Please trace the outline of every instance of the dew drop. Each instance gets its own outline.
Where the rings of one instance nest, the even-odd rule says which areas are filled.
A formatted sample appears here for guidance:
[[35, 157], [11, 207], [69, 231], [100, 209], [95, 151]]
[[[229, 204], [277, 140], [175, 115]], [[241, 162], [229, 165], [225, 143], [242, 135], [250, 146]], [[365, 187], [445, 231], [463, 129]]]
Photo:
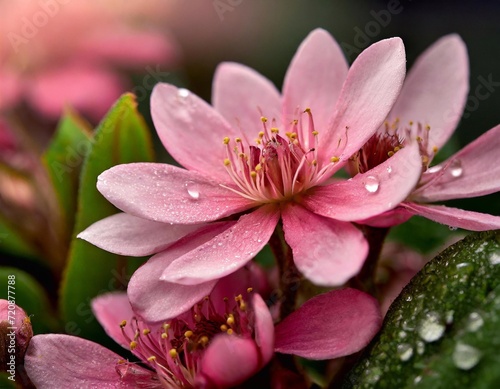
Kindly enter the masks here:
[[462, 343], [457, 343], [454, 350], [452, 357], [454, 363], [457, 368], [464, 370], [469, 370], [476, 366], [479, 361], [481, 357], [481, 352], [477, 349], [469, 345]]
[[433, 167], [428, 168], [427, 172], [432, 174], [435, 173], [436, 173], [442, 170], [442, 166], [440, 165], [434, 165], [436, 166], [431, 166]]
[[412, 296], [410, 295], [406, 297], [405, 300], [409, 302], [412, 301]]
[[441, 319], [439, 314], [431, 311], [427, 313], [425, 318], [420, 322], [418, 329], [418, 334], [424, 341], [429, 342], [433, 342], [439, 339], [443, 336], [445, 330], [445, 326], [441, 323]]
[[413, 349], [410, 344], [405, 343], [403, 344], [399, 344], [397, 347], [397, 354], [401, 361], [408, 361], [413, 355]]
[[376, 193], [379, 189], [380, 183], [378, 179], [376, 177], [372, 176], [368, 176], [364, 181], [364, 186], [366, 190], [370, 193]]
[[495, 265], [500, 264], [500, 252], [495, 252], [490, 255], [489, 260], [492, 265]]
[[462, 164], [461, 164], [460, 160], [456, 160], [452, 162], [450, 168], [450, 174], [455, 178], [462, 176], [463, 172]]
[[458, 228], [459, 227], [451, 226], [452, 225], [448, 226], [450, 231], [456, 231]]
[[474, 332], [478, 330], [484, 323], [484, 321], [480, 314], [476, 312], [473, 312], [469, 315], [468, 320], [466, 326], [467, 330]]
[[200, 197], [200, 192], [197, 184], [196, 184], [192, 182], [189, 182], [185, 184], [185, 185], [187, 192], [190, 198], [194, 200], [198, 200]]
[[183, 88], [180, 88], [178, 91], [178, 97], [183, 100], [187, 98], [188, 97], [190, 93], [187, 89]]
[[392, 166], [388, 166], [386, 169], [389, 174], [393, 173], [392, 172]]

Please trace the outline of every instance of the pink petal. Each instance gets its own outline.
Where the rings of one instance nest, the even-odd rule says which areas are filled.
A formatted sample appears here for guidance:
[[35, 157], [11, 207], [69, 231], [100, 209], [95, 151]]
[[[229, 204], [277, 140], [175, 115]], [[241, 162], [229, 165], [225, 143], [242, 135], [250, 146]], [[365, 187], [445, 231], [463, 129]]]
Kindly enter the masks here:
[[466, 100], [469, 87], [469, 71], [467, 51], [465, 44], [457, 34], [451, 34], [440, 39], [426, 50], [417, 60], [411, 69], [401, 91], [400, 96], [395, 104], [390, 116], [391, 118], [400, 117], [400, 123], [419, 122], [423, 125], [430, 125], [431, 129], [429, 135], [429, 153], [435, 145], [440, 148], [448, 139], [455, 129], [461, 117]]
[[203, 382], [206, 386], [198, 386], [201, 387], [210, 387], [225, 388], [232, 387], [239, 384], [256, 373], [260, 368], [257, 346], [252, 339], [244, 339], [234, 335], [221, 334], [215, 338], [206, 350], [201, 363], [201, 376], [214, 386], [207, 385], [207, 381]]
[[[129, 340], [124, 337], [120, 323], [124, 320], [128, 321], [136, 315], [133, 312], [128, 298], [126, 292], [111, 292], [97, 297], [92, 300], [92, 310], [97, 319], [106, 332], [112, 339], [123, 347], [129, 350]], [[134, 337], [134, 333], [129, 333], [129, 339]], [[129, 330], [131, 326], [127, 326], [124, 330]]]
[[390, 227], [401, 224], [405, 222], [411, 218], [414, 215], [406, 209], [399, 206], [391, 210], [367, 219], [355, 221], [358, 223], [374, 227], [385, 228]]
[[311, 299], [277, 325], [275, 329], [275, 351], [288, 354], [293, 354], [310, 359], [327, 359], [336, 358], [354, 353], [365, 347], [380, 328], [382, 322], [382, 318], [377, 301], [372, 297], [358, 290], [348, 288], [334, 291], [319, 295]]
[[282, 211], [283, 226], [286, 241], [292, 248], [294, 261], [299, 271], [316, 285], [327, 286], [335, 286], [344, 284], [361, 269], [368, 252], [368, 244], [360, 230], [349, 223], [329, 219], [313, 214], [297, 204], [291, 203]]
[[500, 166], [498, 155], [500, 148], [500, 125], [491, 129], [441, 164], [442, 169], [434, 173], [427, 173], [423, 176], [430, 178], [429, 182], [413, 193], [411, 198], [418, 202], [431, 202], [451, 199], [475, 197], [490, 194], [500, 190]]
[[135, 216], [164, 223], [181, 224], [195, 224], [219, 219], [251, 208], [254, 204], [196, 172], [183, 169], [171, 165], [152, 163], [135, 163], [115, 166], [101, 174], [98, 179], [97, 188], [108, 200], [123, 211]]
[[[93, 388], [97, 389], [136, 388], [136, 383], [128, 380], [122, 380], [116, 369], [117, 363], [122, 357], [96, 343], [80, 338], [67, 335], [50, 334], [46, 335], [38, 335], [32, 338], [25, 357], [25, 368], [31, 380], [38, 389], [71, 388]], [[154, 373], [135, 364], [134, 370], [141, 375], [144, 380], [148, 377], [151, 384]]]
[[235, 271], [243, 266], [257, 254], [267, 243], [279, 220], [279, 210], [273, 205], [267, 205], [259, 208], [251, 213], [241, 216], [236, 224], [199, 247], [175, 260], [164, 272], [162, 276], [164, 280], [188, 285], [192, 285], [223, 277]]
[[224, 137], [238, 136], [240, 132], [235, 128], [231, 127], [217, 111], [204, 101], [192, 93], [168, 84], [160, 83], [154, 87], [151, 98], [151, 112], [154, 124], [160, 138], [167, 151], [182, 165], [188, 169], [198, 171], [223, 182], [228, 181], [229, 177], [225, 169], [223, 162], [226, 157], [223, 141]]
[[283, 121], [287, 124], [299, 118], [298, 114], [303, 112], [305, 108], [310, 108], [314, 118], [315, 127], [320, 133], [326, 130], [332, 115], [343, 84], [347, 76], [348, 65], [340, 47], [327, 31], [320, 29], [316, 29], [310, 33], [300, 46], [291, 63], [286, 74], [283, 89], [284, 102], [283, 113]]
[[335, 108], [334, 119], [329, 126], [329, 130], [322, 133], [320, 128], [319, 141], [322, 148], [320, 151], [323, 162], [328, 162], [332, 156], [337, 156], [344, 162], [354, 153], [358, 151], [380, 126], [384, 121], [399, 93], [405, 76], [405, 55], [403, 43], [400, 38], [392, 38], [377, 42], [364, 50], [352, 64]]
[[453, 227], [474, 231], [483, 231], [500, 229], [500, 217], [491, 215], [438, 205], [428, 205], [412, 203], [407, 202], [400, 204], [413, 213], [437, 222], [443, 224]]
[[70, 106], [96, 120], [100, 120], [125, 89], [123, 81], [115, 74], [103, 68], [93, 67], [84, 67], [77, 65], [65, 65], [65, 66], [47, 71], [35, 77], [30, 83], [27, 97], [29, 102], [44, 115], [54, 119], [60, 116], [65, 106]]
[[276, 119], [281, 125], [281, 98], [279, 93], [275, 86], [267, 79], [252, 69], [236, 63], [223, 63], [217, 67], [213, 83], [213, 92], [212, 103], [215, 109], [222, 114], [231, 126], [235, 128], [251, 141], [255, 138], [262, 129], [261, 117], [266, 116], [269, 120]]
[[274, 353], [274, 328], [273, 319], [267, 305], [259, 294], [254, 294], [252, 302], [255, 318], [254, 328], [255, 332], [255, 341], [260, 350], [260, 354], [262, 358], [261, 364], [265, 365], [270, 361]]
[[421, 159], [416, 142], [413, 142], [380, 165], [363, 174], [358, 174], [350, 180], [338, 182], [325, 186], [315, 188], [311, 195], [304, 197], [303, 204], [310, 210], [317, 214], [335, 219], [346, 221], [363, 220], [381, 214], [394, 208], [408, 196], [419, 180], [421, 173]]
[[197, 248], [224, 231], [234, 223], [231, 222], [213, 224], [205, 227], [192, 235], [182, 239], [165, 251], [154, 256], [134, 273], [129, 283], [127, 292], [134, 311], [149, 322], [160, 322], [177, 316], [185, 312], [211, 292], [217, 281], [210, 281], [193, 286], [176, 284], [161, 280], [160, 277], [166, 268], [176, 259]]
[[194, 231], [203, 226], [199, 224], [195, 225], [172, 225], [164, 223], [156, 222], [130, 215], [125, 213], [118, 213], [95, 223], [80, 233], [77, 237], [107, 251], [121, 255], [130, 256], [145, 256], [160, 252], [184, 236]]

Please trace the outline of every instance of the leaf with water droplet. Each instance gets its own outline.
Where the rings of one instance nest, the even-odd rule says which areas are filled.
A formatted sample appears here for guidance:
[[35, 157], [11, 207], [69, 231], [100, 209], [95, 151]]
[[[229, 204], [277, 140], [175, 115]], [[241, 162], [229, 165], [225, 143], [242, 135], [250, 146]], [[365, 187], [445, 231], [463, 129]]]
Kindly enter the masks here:
[[[500, 317], [500, 269], [490, 257], [500, 254], [500, 232], [492, 231], [473, 234], [449, 248], [432, 260], [412, 279], [392, 305], [386, 317], [381, 331], [365, 351], [363, 356], [344, 381], [342, 388], [478, 388], [483, 389], [500, 387]], [[382, 372], [375, 383], [366, 378], [364, 368], [368, 364], [373, 371]], [[403, 340], [399, 335], [404, 330], [406, 334]]]

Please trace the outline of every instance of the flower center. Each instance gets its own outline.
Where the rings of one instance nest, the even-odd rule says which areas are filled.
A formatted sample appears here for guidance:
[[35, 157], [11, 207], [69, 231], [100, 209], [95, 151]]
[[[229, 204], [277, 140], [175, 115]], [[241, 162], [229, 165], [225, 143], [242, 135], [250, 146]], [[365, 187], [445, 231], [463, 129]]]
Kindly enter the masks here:
[[[130, 350], [156, 372], [156, 376], [147, 380], [141, 376], [138, 369], [134, 368], [134, 364], [123, 360], [119, 361], [116, 367], [118, 373], [122, 379], [134, 379], [137, 386], [142, 383], [144, 388], [156, 383], [153, 387], [174, 388], [194, 388], [196, 375], [199, 371], [199, 365], [205, 349], [216, 335], [224, 333], [247, 338], [253, 337], [253, 327], [252, 316], [248, 311], [248, 306], [241, 293], [231, 301], [227, 297], [216, 306], [208, 296], [196, 305], [192, 307], [190, 311], [164, 324], [155, 331], [150, 330], [146, 324], [137, 318], [133, 318], [129, 325], [125, 319], [120, 324], [123, 334], [129, 343]], [[128, 325], [132, 331], [125, 331]], [[250, 293], [253, 289], [249, 288], [246, 292]], [[133, 332], [133, 336], [128, 335]]]
[[314, 123], [311, 111], [308, 107], [304, 112], [308, 117], [308, 131], [302, 131], [302, 123], [297, 120], [292, 121], [290, 131], [285, 132], [285, 136], [281, 136], [274, 119], [271, 127], [268, 126], [268, 118], [261, 117], [263, 128], [258, 134], [253, 145], [247, 139], [237, 138], [232, 140], [228, 137], [223, 138], [223, 143], [226, 149], [225, 168], [238, 189], [226, 187], [246, 198], [261, 203], [278, 202], [290, 200], [296, 195], [305, 191], [320, 182], [331, 173], [333, 165], [339, 161], [338, 157], [331, 157], [329, 162], [320, 167], [318, 155], [318, 132], [314, 128]]
[[407, 126], [401, 126], [399, 119], [397, 117], [392, 123], [384, 122], [384, 129], [376, 132], [365, 144], [359, 151], [350, 158], [350, 168], [354, 174], [360, 173], [364, 173], [376, 167], [388, 159], [401, 149], [413, 138], [418, 142], [420, 153], [422, 160], [422, 172], [426, 171], [432, 159], [439, 149], [435, 145], [429, 152], [429, 138], [430, 126], [410, 121]]

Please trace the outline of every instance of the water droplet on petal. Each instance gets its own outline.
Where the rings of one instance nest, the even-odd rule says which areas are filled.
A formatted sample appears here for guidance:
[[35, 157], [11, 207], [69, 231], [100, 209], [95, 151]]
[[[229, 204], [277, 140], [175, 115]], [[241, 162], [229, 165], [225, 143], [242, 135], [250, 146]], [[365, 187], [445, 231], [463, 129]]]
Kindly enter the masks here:
[[197, 184], [192, 182], [189, 182], [185, 184], [185, 185], [187, 192], [190, 198], [194, 200], [198, 200], [200, 197], [200, 193], [199, 188]]
[[460, 160], [456, 160], [452, 162], [450, 166], [450, 173], [452, 176], [453, 177], [457, 178], [463, 175], [463, 169]]
[[489, 260], [492, 265], [495, 265], [500, 264], [500, 252], [495, 252], [490, 255]]
[[397, 353], [401, 361], [408, 361], [413, 355], [413, 349], [409, 344], [405, 343], [397, 346]]
[[441, 323], [441, 319], [439, 314], [435, 312], [428, 312], [425, 317], [420, 323], [418, 330], [419, 335], [424, 341], [429, 342], [433, 342], [439, 339], [443, 336], [445, 330], [445, 326]]
[[468, 319], [467, 324], [466, 326], [469, 331], [474, 332], [478, 330], [484, 323], [484, 321], [480, 314], [476, 312], [472, 312], [469, 316]]
[[450, 231], [456, 231], [458, 228], [459, 227], [451, 226], [452, 225], [448, 226]]
[[190, 93], [189, 90], [188, 90], [184, 88], [180, 88], [179, 90], [178, 88], [178, 95], [179, 99], [184, 100], [188, 97]]
[[392, 166], [388, 166], [386, 169], [389, 174], [393, 173], [392, 172]]
[[477, 349], [469, 345], [462, 343], [457, 343], [454, 350], [452, 357], [454, 363], [457, 368], [464, 370], [469, 370], [476, 366], [479, 361], [481, 357], [481, 352]]
[[378, 179], [376, 177], [372, 176], [368, 176], [364, 181], [364, 186], [366, 190], [370, 193], [376, 193], [379, 189], [380, 183]]
[[432, 173], [430, 174], [436, 173], [442, 170], [442, 166], [440, 165], [437, 165], [433, 166], [427, 169], [427, 173]]

